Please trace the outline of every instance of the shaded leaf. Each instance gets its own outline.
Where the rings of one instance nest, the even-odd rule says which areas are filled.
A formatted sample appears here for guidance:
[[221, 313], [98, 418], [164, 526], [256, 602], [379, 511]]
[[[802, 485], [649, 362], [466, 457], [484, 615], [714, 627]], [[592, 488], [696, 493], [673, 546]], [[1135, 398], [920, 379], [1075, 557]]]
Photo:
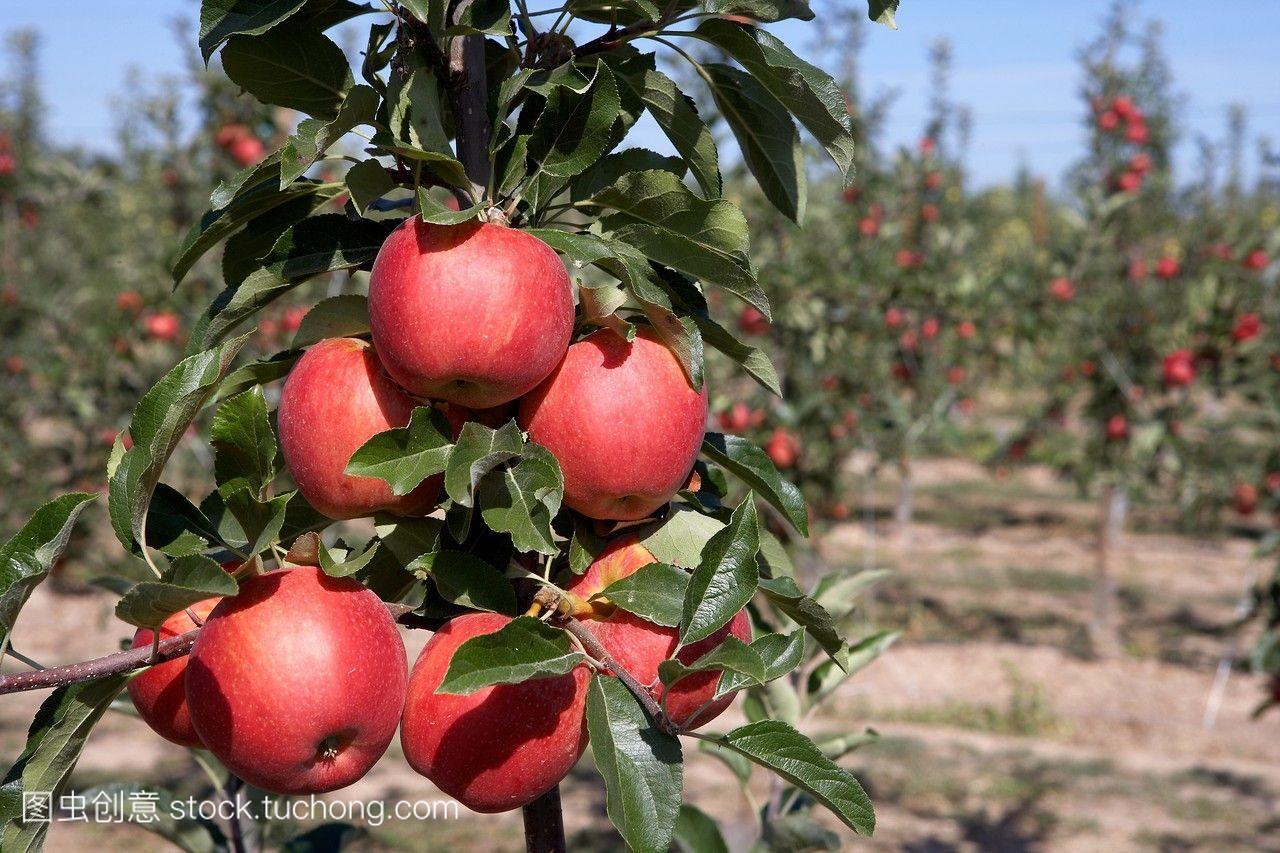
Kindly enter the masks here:
[[449, 439], [450, 427], [443, 413], [434, 407], [417, 406], [413, 411], [408, 425], [378, 433], [365, 442], [352, 456], [345, 469], [346, 474], [358, 476], [375, 477], [386, 481], [395, 495], [402, 496], [408, 494], [429, 477], [443, 472], [452, 446]]
[[170, 616], [200, 601], [217, 596], [234, 596], [238, 590], [237, 582], [216, 562], [206, 556], [193, 555], [176, 558], [158, 581], [143, 581], [133, 586], [118, 602], [115, 609], [116, 616], [126, 623], [139, 627], [157, 629]]
[[706, 638], [728, 623], [753, 597], [759, 580], [756, 558], [759, 551], [759, 520], [753, 496], [750, 492], [733, 514], [728, 525], [711, 537], [703, 551], [699, 566], [693, 571], [684, 602], [679, 641], [682, 647]]
[[528, 616], [521, 616], [508, 623], [496, 632], [471, 638], [457, 648], [437, 692], [467, 695], [490, 685], [518, 683], [531, 679], [563, 675], [570, 672], [585, 660], [584, 654], [572, 650], [567, 633]]
[[741, 480], [780, 512], [803, 535], [808, 536], [808, 512], [800, 491], [794, 484], [783, 478], [766, 453], [753, 443], [741, 437], [710, 432], [705, 435], [702, 450], [703, 454]]

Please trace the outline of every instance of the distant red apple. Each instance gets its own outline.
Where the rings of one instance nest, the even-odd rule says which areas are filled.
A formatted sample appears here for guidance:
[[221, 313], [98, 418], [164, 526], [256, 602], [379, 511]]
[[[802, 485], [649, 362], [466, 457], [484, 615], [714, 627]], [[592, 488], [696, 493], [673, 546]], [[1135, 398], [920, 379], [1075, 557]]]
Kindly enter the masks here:
[[253, 165], [264, 159], [266, 152], [264, 142], [252, 136], [243, 136], [232, 141], [228, 148], [228, 153], [237, 164], [243, 167]]
[[12, 375], [18, 375], [24, 372], [26, 368], [25, 360], [21, 356], [13, 355], [6, 358], [5, 363], [5, 368], [8, 373]]
[[214, 138], [215, 144], [220, 147], [227, 148], [234, 142], [249, 135], [249, 129], [243, 124], [236, 123], [224, 125], [216, 131]]
[[1130, 157], [1128, 167], [1130, 171], [1139, 174], [1144, 174], [1149, 171], [1152, 165], [1152, 160], [1149, 154], [1145, 152], [1139, 152], [1134, 154]]
[[1095, 362], [1091, 360], [1083, 360], [1079, 367], [1081, 374], [1086, 377], [1091, 377], [1097, 373], [1097, 367]]
[[136, 313], [144, 308], [144, 302], [140, 293], [135, 290], [126, 290], [118, 294], [116, 298], [116, 305], [119, 310], [130, 313]]
[[936, 141], [932, 138], [927, 136], [920, 139], [918, 145], [919, 152], [923, 155], [929, 155], [935, 152], [936, 146]]
[[1059, 277], [1052, 280], [1049, 287], [1050, 296], [1055, 300], [1063, 303], [1071, 301], [1076, 296], [1076, 289], [1074, 284], [1070, 280], [1065, 277]]
[[899, 267], [905, 269], [911, 269], [920, 266], [923, 261], [923, 256], [918, 252], [904, 248], [898, 250], [895, 254], [895, 264]]
[[1280, 471], [1274, 471], [1266, 474], [1264, 481], [1264, 485], [1269, 492], [1276, 493], [1280, 493]]
[[1097, 123], [1098, 128], [1105, 132], [1110, 132], [1116, 129], [1120, 123], [1120, 118], [1114, 110], [1109, 109], [1103, 112], [1098, 116]]
[[1163, 363], [1163, 381], [1167, 387], [1184, 387], [1189, 385], [1195, 380], [1196, 372], [1193, 355], [1191, 349], [1179, 349], [1172, 352], [1165, 357]]
[[1177, 260], [1169, 256], [1162, 256], [1157, 262], [1155, 266], [1155, 272], [1156, 276], [1167, 281], [1172, 279], [1178, 276], [1181, 270], [1180, 265]]
[[1261, 323], [1259, 315], [1255, 313], [1244, 313], [1237, 318], [1231, 332], [1232, 339], [1237, 343], [1242, 343], [1257, 337], [1261, 330]]
[[717, 419], [722, 429], [731, 433], [739, 433], [750, 427], [751, 413], [748, 406], [742, 402], [736, 402], [730, 409], [717, 414]]
[[946, 377], [949, 384], [954, 385], [960, 385], [965, 381], [966, 373], [963, 367], [959, 366], [953, 366], [947, 369]]
[[1257, 488], [1253, 485], [1248, 483], [1237, 483], [1233, 490], [1233, 509], [1242, 516], [1249, 516], [1256, 510], [1259, 496]]
[[1126, 130], [1126, 139], [1131, 143], [1140, 145], [1148, 142], [1149, 138], [1149, 132], [1146, 124], [1134, 122], [1129, 124]]
[[1148, 274], [1148, 266], [1145, 260], [1141, 258], [1135, 258], [1130, 261], [1128, 269], [1128, 276], [1131, 282], [1140, 282], [1146, 278]]
[[976, 336], [976, 325], [971, 321], [965, 320], [957, 325], [957, 334], [961, 339], [968, 340]]
[[859, 219], [858, 228], [860, 234], [867, 237], [874, 237], [879, 233], [880, 225], [879, 220], [869, 216]]
[[937, 171], [931, 171], [925, 175], [924, 184], [927, 189], [934, 190], [941, 188], [943, 184], [943, 176], [941, 172]]
[[305, 308], [299, 307], [290, 307], [284, 311], [281, 320], [281, 327], [288, 332], [296, 332], [300, 327], [307, 312]]
[[778, 426], [773, 432], [765, 445], [765, 451], [778, 469], [785, 470], [793, 467], [798, 460], [801, 450], [800, 442], [786, 427]]
[[738, 320], [739, 329], [745, 334], [758, 336], [768, 334], [771, 325], [764, 313], [752, 306], [746, 306], [741, 309]]
[[1142, 182], [1142, 176], [1136, 172], [1130, 171], [1124, 171], [1116, 178], [1115, 185], [1117, 190], [1126, 193], [1135, 193], [1141, 188]]
[[1108, 419], [1105, 426], [1105, 433], [1108, 440], [1115, 441], [1120, 441], [1128, 437], [1129, 429], [1128, 422], [1124, 415], [1119, 414], [1115, 414]]
[[1110, 109], [1116, 114], [1118, 118], [1128, 121], [1132, 120], [1135, 114], [1135, 105], [1132, 99], [1126, 95], [1122, 94], [1113, 98]]
[[918, 336], [914, 330], [907, 330], [902, 333], [899, 338], [899, 344], [902, 349], [909, 352], [916, 350], [918, 346]]
[[1244, 268], [1250, 270], [1258, 270], [1267, 266], [1269, 259], [1268, 255], [1263, 249], [1254, 249], [1247, 254], [1243, 259], [1241, 263]]
[[842, 189], [842, 198], [845, 203], [853, 204], [860, 198], [860, 188], [855, 185], [851, 185]]
[[160, 311], [143, 315], [143, 323], [146, 333], [154, 339], [164, 341], [175, 341], [179, 335], [181, 330], [180, 319], [176, 313], [169, 311]]
[[941, 326], [940, 321], [935, 317], [928, 317], [921, 323], [921, 335], [927, 340], [932, 340], [937, 338], [940, 332]]
[[939, 209], [936, 204], [926, 203], [921, 206], [920, 213], [921, 219], [926, 222], [935, 222], [939, 217]]
[[886, 328], [890, 330], [895, 330], [902, 327], [905, 322], [905, 314], [900, 308], [894, 307], [890, 307], [885, 311], [884, 318], [884, 323]]

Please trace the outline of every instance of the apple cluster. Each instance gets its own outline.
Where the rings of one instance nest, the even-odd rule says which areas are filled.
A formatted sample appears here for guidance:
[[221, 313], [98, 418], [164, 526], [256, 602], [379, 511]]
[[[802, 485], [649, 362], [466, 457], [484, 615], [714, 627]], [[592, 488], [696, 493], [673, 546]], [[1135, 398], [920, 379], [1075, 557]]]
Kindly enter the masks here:
[[[496, 427], [514, 416], [531, 439], [553, 452], [563, 472], [565, 505], [591, 520], [641, 520], [666, 505], [689, 478], [707, 426], [707, 392], [693, 390], [676, 357], [650, 329], [640, 328], [631, 341], [606, 328], [574, 341], [574, 293], [564, 264], [550, 247], [526, 232], [491, 223], [436, 225], [411, 216], [388, 237], [371, 268], [368, 302], [372, 341], [339, 337], [313, 344], [294, 366], [284, 385], [277, 414], [282, 453], [299, 490], [316, 510], [337, 521], [383, 512], [418, 517], [436, 509], [443, 488], [440, 475], [399, 496], [383, 480], [347, 474], [351, 455], [377, 433], [407, 425], [417, 405], [440, 406], [456, 436], [468, 420]], [[474, 612], [449, 620], [428, 642], [410, 673], [395, 622], [376, 594], [352, 579], [331, 577], [315, 566], [288, 565], [244, 580], [236, 597], [207, 600], [171, 617], [159, 631], [163, 638], [201, 627], [191, 655], [155, 666], [133, 679], [128, 690], [143, 719], [159, 734], [179, 744], [207, 749], [250, 785], [285, 794], [319, 793], [343, 787], [361, 778], [384, 753], [399, 726], [404, 755], [412, 767], [472, 810], [495, 813], [527, 805], [566, 776], [586, 747], [585, 706], [590, 669], [583, 663], [565, 675], [491, 686], [468, 694], [436, 693], [457, 648], [468, 639], [500, 630], [510, 617]], [[719, 672], [697, 672], [664, 689], [658, 677], [658, 664], [673, 657], [689, 664], [732, 635], [749, 642], [752, 634], [745, 609], [712, 637], [679, 649], [677, 628], [661, 626], [590, 597], [656, 559], [634, 535], [625, 534], [610, 541], [585, 573], [563, 582], [582, 620], [608, 653], [662, 703], [671, 722], [684, 729], [704, 724], [723, 711], [730, 697], [713, 699]], [[135, 635], [134, 646], [154, 641], [145, 628]]]

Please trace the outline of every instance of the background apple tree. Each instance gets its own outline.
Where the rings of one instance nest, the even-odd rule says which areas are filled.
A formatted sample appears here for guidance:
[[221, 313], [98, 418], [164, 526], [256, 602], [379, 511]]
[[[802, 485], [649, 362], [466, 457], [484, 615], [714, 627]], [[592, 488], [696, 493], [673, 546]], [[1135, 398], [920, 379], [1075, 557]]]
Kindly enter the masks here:
[[[211, 299], [190, 325], [184, 357], [140, 398], [127, 430], [116, 436], [108, 464], [110, 521], [133, 566], [117, 582], [120, 618], [147, 629], [212, 595], [234, 596], [239, 578], [311, 555], [326, 573], [366, 584], [407, 625], [431, 628], [472, 609], [518, 616], [500, 633], [461, 646], [449, 671], [468, 690], [562, 674], [586, 659], [596, 668], [587, 701], [587, 723], [614, 827], [634, 850], [717, 849], [719, 831], [706, 815], [682, 801], [682, 733], [723, 757], [745, 786], [754, 764], [779, 777], [760, 813], [762, 844], [779, 850], [823, 834], [807, 813], [818, 805], [861, 834], [875, 827], [871, 804], [857, 781], [833, 760], [867, 739], [861, 732], [815, 744], [796, 729], [805, 712], [884, 648], [883, 636], [849, 644], [839, 629], [866, 577], [796, 578], [785, 550], [762, 520], [762, 511], [802, 536], [809, 526], [805, 501], [761, 448], [737, 436], [708, 432], [693, 476], [671, 505], [640, 524], [597, 522], [562, 508], [564, 481], [554, 457], [514, 425], [468, 424], [456, 440], [425, 404], [406, 426], [373, 437], [350, 460], [347, 473], [380, 478], [401, 496], [439, 474], [446, 485], [442, 511], [425, 518], [375, 517], [373, 527], [331, 522], [307, 504], [281, 465], [272, 409], [280, 382], [308, 346], [325, 338], [369, 334], [363, 277], [389, 233], [408, 215], [443, 227], [478, 220], [527, 229], [562, 255], [576, 283], [578, 335], [603, 327], [629, 337], [648, 326], [677, 357], [692, 387], [701, 388], [711, 360], [731, 361], [770, 395], [783, 389], [769, 356], [716, 319], [745, 305], [767, 323], [774, 314], [757, 275], [744, 214], [725, 194], [720, 154], [706, 118], [676, 79], [693, 81], [730, 129], [765, 200], [796, 223], [806, 209], [804, 131], [824, 151], [843, 183], [852, 179], [856, 152], [845, 96], [829, 75], [804, 61], [766, 28], [772, 21], [814, 18], [805, 0], [575, 1], [549, 10], [497, 0], [409, 0], [380, 9], [340, 0], [206, 0], [201, 9], [199, 50], [264, 109], [239, 115], [211, 90], [205, 104], [227, 156], [247, 166], [219, 183], [170, 262], [176, 287], [211, 288]], [[623, 527], [658, 559], [657, 567], [600, 594], [607, 604], [680, 631], [682, 643], [710, 635], [749, 605], [756, 631], [750, 644], [731, 639], [699, 660], [662, 667], [667, 686], [695, 672], [720, 671], [717, 695], [745, 690], [748, 724], [722, 734], [681, 731], [647, 691], [598, 649], [565, 606], [561, 578], [581, 573]], [[0, 692], [53, 687], [0, 791], [5, 850], [39, 849], [47, 825], [23, 823], [19, 809], [23, 790], [61, 790], [94, 723], [115, 703], [131, 671], [189, 651], [188, 640], [3, 678]], [[94, 494], [74, 491], [43, 505], [0, 551], [0, 651], [31, 589], [47, 577]], [[273, 340], [253, 328], [320, 276], [331, 295], [308, 308], [287, 348], [249, 361], [241, 353]], [[524, 809], [529, 849], [564, 848], [555, 788]], [[211, 446], [203, 481], [166, 482], [166, 463], [192, 430]], [[625, 145], [629, 132], [647, 113], [671, 142], [675, 157]], [[325, 32], [333, 26], [368, 19], [367, 38], [354, 65]], [[243, 827], [200, 825], [159, 831], [207, 833], [212, 843], [241, 847]], [[168, 221], [190, 218], [174, 180], [156, 163], [158, 179], [174, 193]], [[900, 167], [928, 182], [928, 151]], [[871, 3], [871, 17], [890, 24], [895, 3]], [[175, 339], [174, 319], [147, 326], [161, 340]], [[298, 124], [278, 125], [269, 107], [303, 114]], [[226, 562], [243, 564], [232, 577], [217, 566]]]

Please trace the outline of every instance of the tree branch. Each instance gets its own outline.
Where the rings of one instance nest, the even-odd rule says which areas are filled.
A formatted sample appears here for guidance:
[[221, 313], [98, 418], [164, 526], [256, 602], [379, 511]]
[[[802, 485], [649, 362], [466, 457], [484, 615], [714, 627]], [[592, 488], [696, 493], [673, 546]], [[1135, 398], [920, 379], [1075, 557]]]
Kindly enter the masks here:
[[[152, 655], [153, 648], [151, 644], [86, 661], [0, 677], [0, 695], [57, 687], [123, 673], [182, 657], [190, 652], [199, 634], [199, 628], [162, 641], [156, 647], [156, 655]], [[416, 616], [408, 605], [387, 603], [386, 607], [394, 619], [408, 627], [424, 627], [430, 623]]]
[[680, 728], [673, 723], [645, 687], [613, 658], [585, 624], [570, 616], [553, 619], [558, 625], [566, 630], [578, 640], [590, 655], [601, 663], [633, 693], [658, 728], [670, 735], [677, 735], [681, 733]]
[[565, 853], [567, 849], [559, 790], [558, 785], [553, 787], [531, 803], [523, 807], [522, 811], [527, 853]]

